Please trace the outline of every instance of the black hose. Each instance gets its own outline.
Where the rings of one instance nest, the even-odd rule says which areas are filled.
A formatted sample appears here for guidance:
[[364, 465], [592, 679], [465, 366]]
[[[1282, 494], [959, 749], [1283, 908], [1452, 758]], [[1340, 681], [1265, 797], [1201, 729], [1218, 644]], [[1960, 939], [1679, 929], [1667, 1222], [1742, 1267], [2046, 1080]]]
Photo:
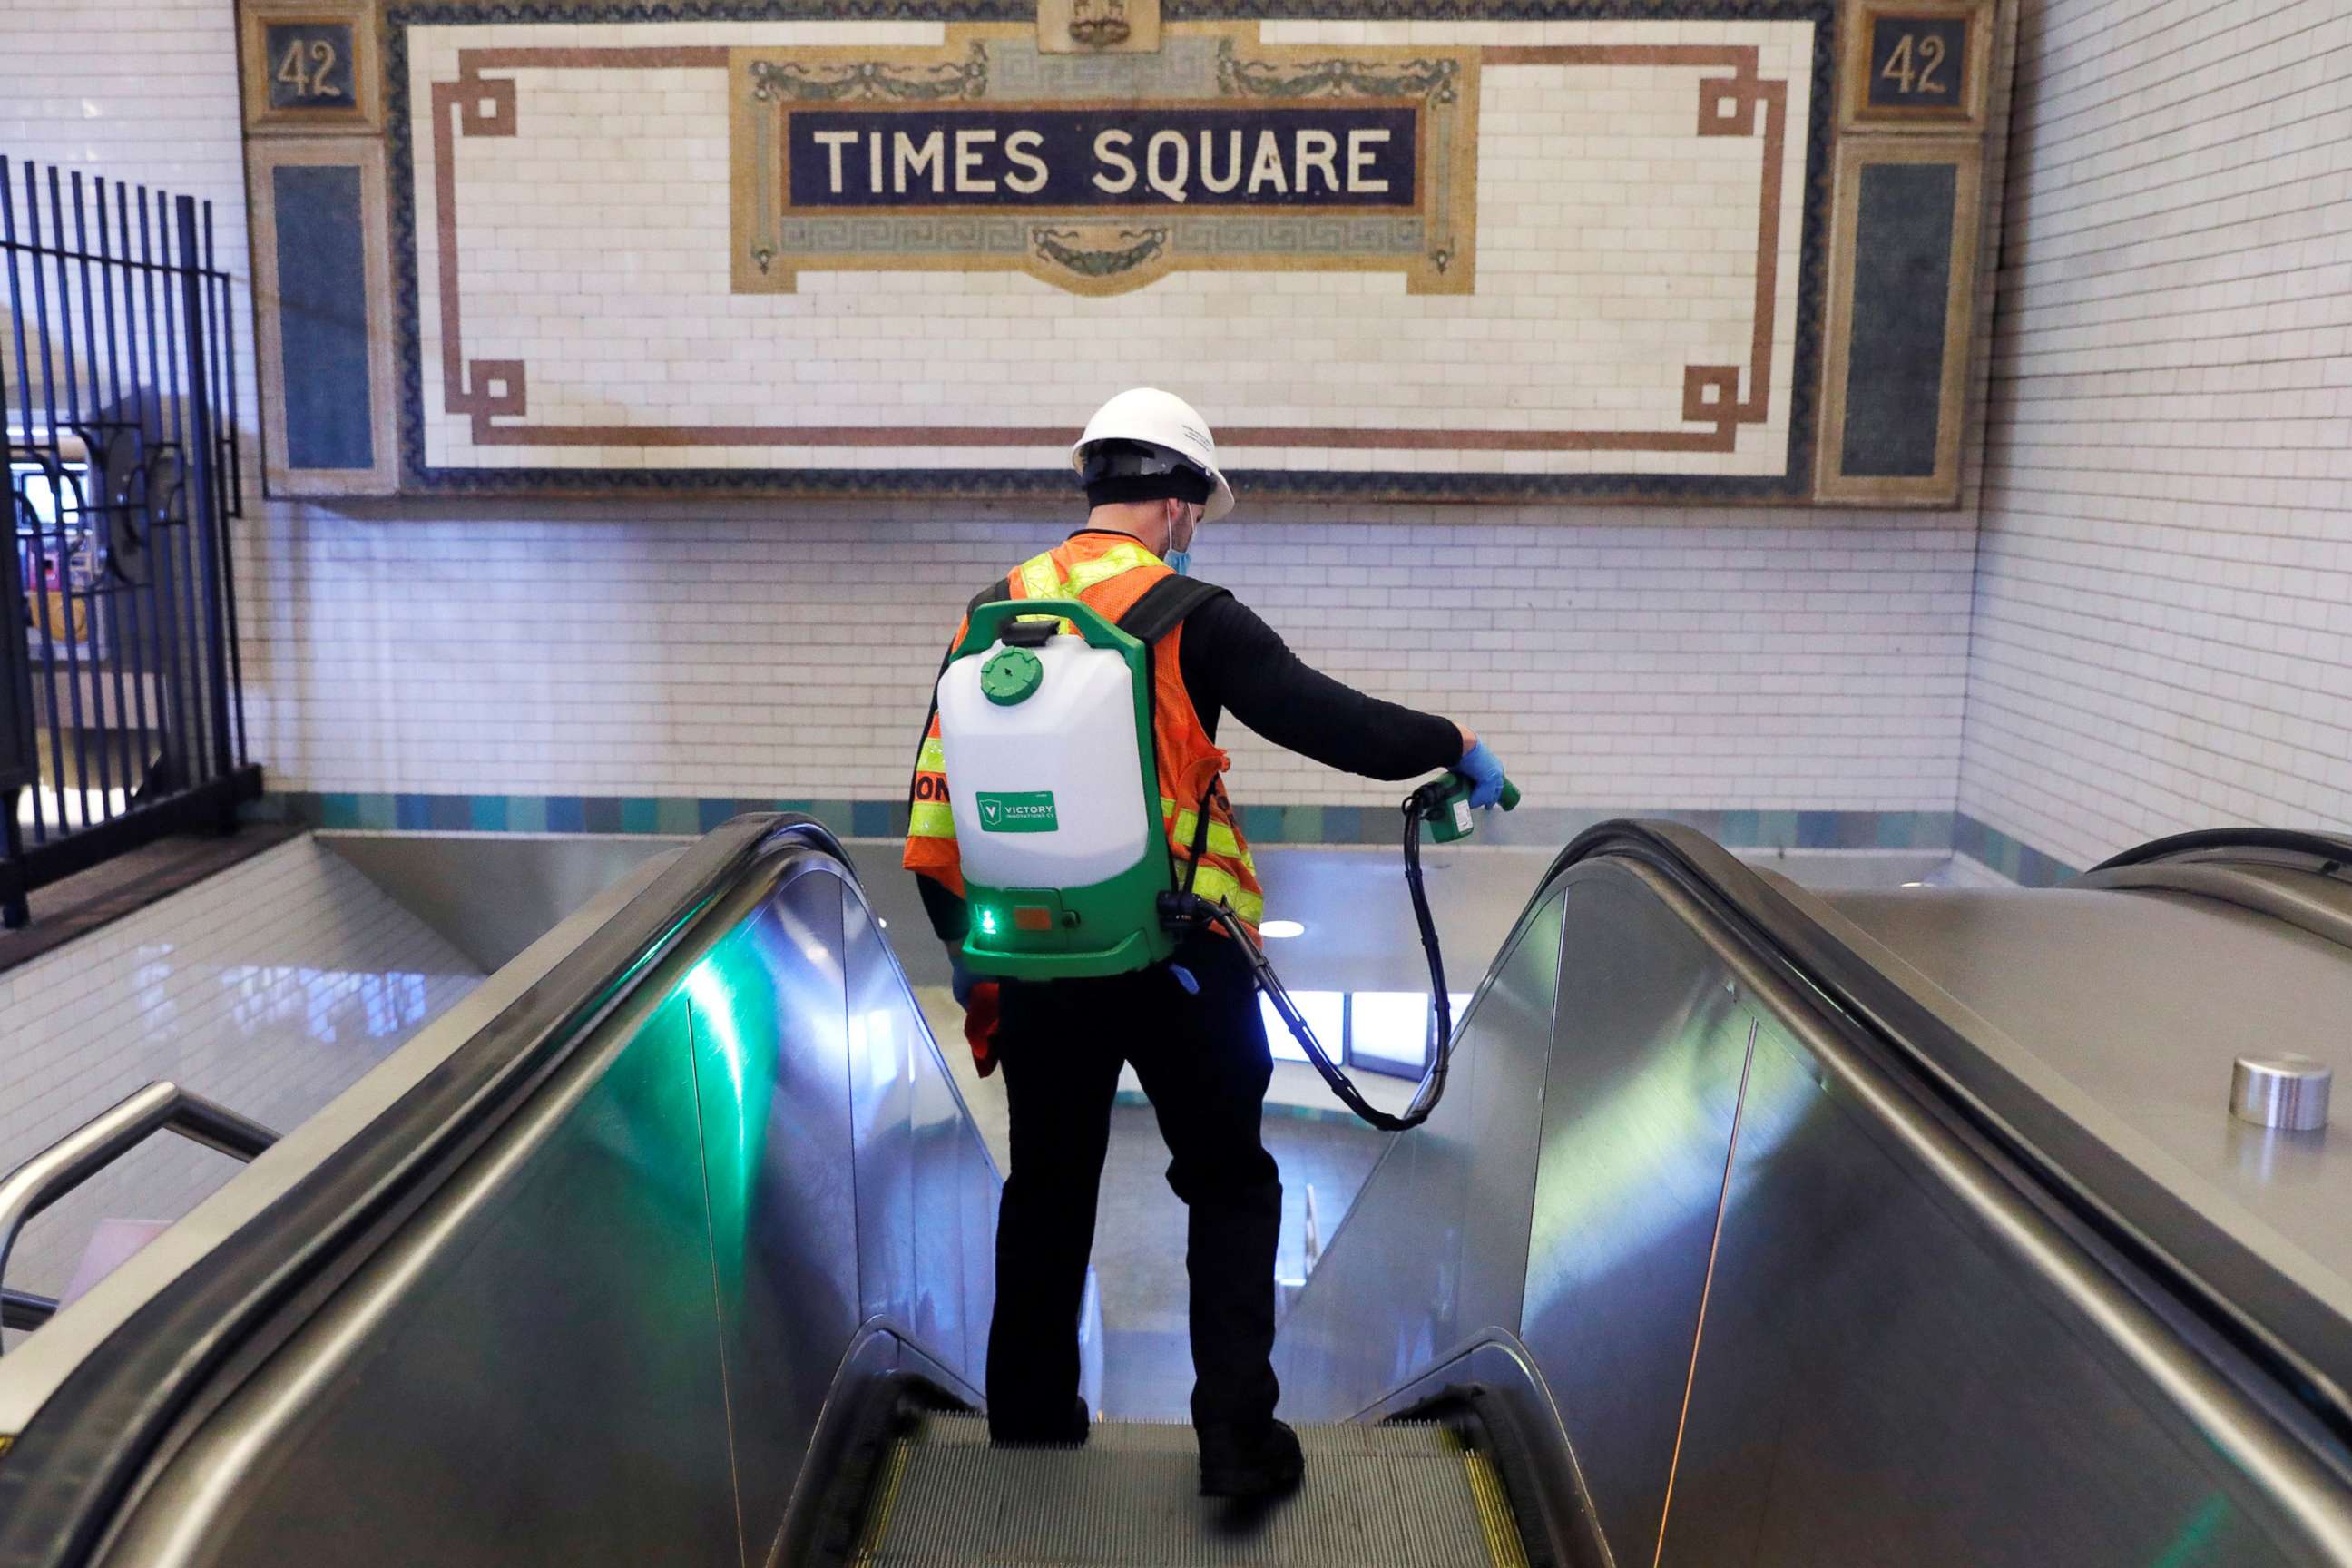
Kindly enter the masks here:
[[1443, 778], [1405, 799], [1402, 854], [1406, 880], [1430, 972], [1435, 1026], [1434, 1062], [1403, 1114], [1391, 1114], [1369, 1103], [1344, 1069], [1331, 1060], [1287, 994], [1261, 947], [1240, 919], [1223, 906], [1192, 897], [1192, 912], [1223, 927], [1245, 954], [1257, 984], [1333, 1093], [1366, 1123], [1382, 1131], [1402, 1132], [1423, 1125], [1433, 1112], [1444, 1091], [1453, 1046], [1450, 994], [1446, 989], [1440, 947], [1426, 898], [1419, 853], [1422, 823], [1447, 782]]

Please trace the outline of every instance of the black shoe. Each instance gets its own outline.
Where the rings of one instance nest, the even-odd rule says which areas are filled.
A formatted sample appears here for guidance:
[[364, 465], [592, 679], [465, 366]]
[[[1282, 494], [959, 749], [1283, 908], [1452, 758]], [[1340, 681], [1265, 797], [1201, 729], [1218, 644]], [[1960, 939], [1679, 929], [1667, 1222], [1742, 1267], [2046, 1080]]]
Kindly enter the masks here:
[[1228, 1499], [1267, 1499], [1286, 1496], [1300, 1487], [1304, 1468], [1303, 1453], [1296, 1432], [1286, 1424], [1276, 1419], [1260, 1430], [1247, 1434], [1229, 1426], [1202, 1427], [1199, 1433], [1201, 1458], [1201, 1496]]
[[1070, 1420], [1063, 1423], [1030, 1423], [1009, 1418], [1001, 1424], [992, 1413], [990, 1421], [990, 1439], [993, 1446], [1045, 1447], [1083, 1447], [1090, 1435], [1091, 1415], [1082, 1395], [1076, 1400]]

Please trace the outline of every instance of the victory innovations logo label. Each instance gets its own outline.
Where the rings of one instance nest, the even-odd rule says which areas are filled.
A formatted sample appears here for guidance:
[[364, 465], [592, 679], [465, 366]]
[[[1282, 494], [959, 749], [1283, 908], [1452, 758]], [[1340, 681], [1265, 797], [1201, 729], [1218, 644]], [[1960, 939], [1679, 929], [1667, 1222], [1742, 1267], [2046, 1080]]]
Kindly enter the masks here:
[[1054, 795], [1050, 791], [1032, 792], [976, 792], [975, 800], [983, 831], [1013, 833], [1058, 831], [1058, 823]]

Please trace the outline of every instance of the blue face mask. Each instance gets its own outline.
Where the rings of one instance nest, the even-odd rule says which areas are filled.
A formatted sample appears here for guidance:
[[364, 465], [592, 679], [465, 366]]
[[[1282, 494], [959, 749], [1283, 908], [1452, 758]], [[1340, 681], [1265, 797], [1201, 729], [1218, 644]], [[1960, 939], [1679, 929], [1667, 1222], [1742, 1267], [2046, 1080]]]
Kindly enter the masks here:
[[1175, 574], [1181, 576], [1189, 574], [1191, 561], [1191, 552], [1189, 546], [1192, 537], [1196, 537], [1201, 519], [1195, 514], [1186, 548], [1181, 550], [1169, 550], [1162, 558], [1165, 564]]

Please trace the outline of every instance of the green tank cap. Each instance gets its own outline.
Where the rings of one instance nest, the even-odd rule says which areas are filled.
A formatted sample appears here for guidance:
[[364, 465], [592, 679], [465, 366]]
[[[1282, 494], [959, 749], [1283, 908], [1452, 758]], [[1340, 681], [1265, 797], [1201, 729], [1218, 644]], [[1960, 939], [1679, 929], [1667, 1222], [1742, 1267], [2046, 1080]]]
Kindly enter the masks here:
[[1024, 647], [1004, 647], [988, 660], [981, 672], [980, 682], [982, 692], [993, 704], [1007, 706], [1018, 704], [1033, 695], [1042, 683], [1043, 664], [1036, 655]]

